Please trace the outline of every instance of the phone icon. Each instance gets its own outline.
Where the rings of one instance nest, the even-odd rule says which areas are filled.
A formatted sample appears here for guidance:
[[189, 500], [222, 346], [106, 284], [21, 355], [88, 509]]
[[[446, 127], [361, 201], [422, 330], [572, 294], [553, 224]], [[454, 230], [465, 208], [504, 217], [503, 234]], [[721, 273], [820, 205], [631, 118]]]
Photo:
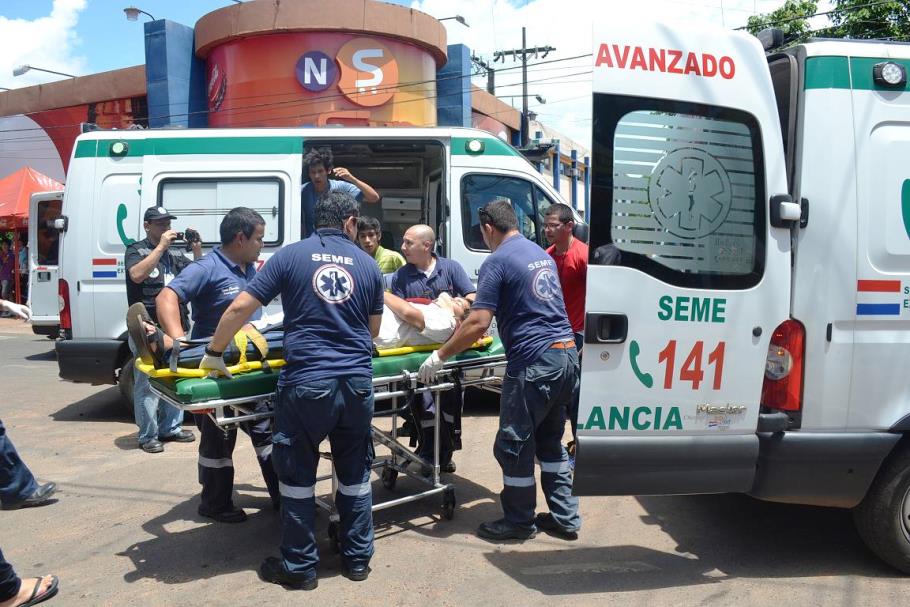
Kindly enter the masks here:
[[632, 369], [636, 377], [646, 388], [653, 388], [653, 378], [651, 374], [642, 372], [638, 364], [638, 358], [641, 352], [640, 347], [637, 341], [632, 340], [629, 347], [630, 361]]
[[129, 246], [135, 243], [135, 240], [127, 237], [124, 229], [123, 224], [126, 219], [128, 214], [128, 210], [126, 204], [120, 203], [117, 208], [116, 217], [117, 228], [118, 234], [124, 246]]

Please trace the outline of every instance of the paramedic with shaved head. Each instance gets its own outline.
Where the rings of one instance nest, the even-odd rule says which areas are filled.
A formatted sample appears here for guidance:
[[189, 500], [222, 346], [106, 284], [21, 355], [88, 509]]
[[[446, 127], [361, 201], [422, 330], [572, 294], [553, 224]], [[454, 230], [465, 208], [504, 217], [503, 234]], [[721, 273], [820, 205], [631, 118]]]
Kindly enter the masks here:
[[[578, 358], [572, 328], [568, 321], [555, 262], [546, 252], [519, 233], [517, 216], [508, 201], [495, 201], [480, 208], [479, 216], [483, 239], [493, 253], [483, 262], [479, 272], [477, 295], [469, 315], [447, 342], [421, 365], [418, 376], [425, 383], [430, 382], [446, 360], [467, 348], [487, 330], [495, 316], [508, 361], [501, 394], [499, 429], [494, 444], [494, 455], [502, 470], [504, 487], [500, 495], [504, 517], [480, 525], [477, 532], [480, 537], [495, 540], [533, 538], [539, 528], [566, 539], [575, 539], [581, 522], [578, 512], [578, 499], [572, 495], [572, 484], [567, 453], [561, 442], [565, 429], [567, 410], [578, 387]], [[540, 463], [541, 486], [550, 511], [535, 515], [536, 499], [535, 459]]]
[[[473, 301], [475, 290], [473, 283], [462, 266], [456, 261], [438, 256], [434, 252], [436, 235], [429, 225], [418, 224], [409, 228], [403, 236], [401, 251], [407, 263], [396, 271], [392, 278], [390, 292], [401, 298], [422, 300], [426, 303], [436, 299], [443, 293]], [[455, 421], [461, 410], [461, 392], [454, 390], [439, 393], [439, 400], [442, 406], [441, 416], [443, 422], [440, 431], [440, 465], [442, 472], [455, 472], [455, 465], [452, 461], [452, 453], [459, 445], [459, 428]], [[435, 402], [431, 393], [424, 393], [422, 418], [416, 421], [419, 425], [419, 444], [417, 455], [427, 461], [432, 461], [434, 452]]]
[[376, 261], [355, 244], [360, 204], [343, 192], [333, 192], [315, 203], [316, 232], [310, 237], [281, 248], [233, 302], [221, 319], [200, 367], [228, 375], [222, 353], [248, 316], [280, 295], [284, 316], [284, 357], [287, 363], [280, 371], [273, 428], [274, 464], [279, 476], [282, 507], [281, 557], [267, 557], [258, 570], [262, 580], [305, 591], [316, 588], [319, 557], [314, 535], [315, 491], [320, 442], [329, 437], [337, 485], [334, 502], [340, 516], [339, 534], [344, 575], [354, 581], [367, 580], [373, 549], [373, 530], [370, 473], [373, 454], [371, 426], [374, 404], [372, 377], [372, 338], [379, 334], [383, 310], [383, 283]]

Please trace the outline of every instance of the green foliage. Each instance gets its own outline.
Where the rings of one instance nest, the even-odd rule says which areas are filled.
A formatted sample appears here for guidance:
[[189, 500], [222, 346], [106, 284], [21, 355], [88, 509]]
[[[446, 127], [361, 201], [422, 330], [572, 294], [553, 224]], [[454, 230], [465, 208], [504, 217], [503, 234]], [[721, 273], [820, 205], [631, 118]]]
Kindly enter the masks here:
[[772, 12], [749, 17], [746, 28], [753, 35], [767, 28], [773, 27], [783, 30], [786, 41], [801, 41], [809, 36], [810, 28], [808, 19], [818, 11], [816, 0], [786, 0], [783, 6]]
[[870, 39], [887, 39], [906, 40], [910, 39], [910, 1], [906, 0], [835, 0], [835, 6], [830, 16], [832, 28], [824, 33], [824, 37]]

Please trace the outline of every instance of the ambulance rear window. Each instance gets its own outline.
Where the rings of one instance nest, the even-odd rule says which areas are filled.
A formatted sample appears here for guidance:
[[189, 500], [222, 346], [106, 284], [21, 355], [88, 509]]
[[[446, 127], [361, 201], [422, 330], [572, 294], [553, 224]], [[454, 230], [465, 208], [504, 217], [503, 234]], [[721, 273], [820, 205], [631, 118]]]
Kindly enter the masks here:
[[282, 227], [284, 188], [282, 181], [276, 177], [230, 178], [168, 178], [160, 181], [158, 202], [178, 218], [172, 221], [172, 228], [181, 233], [187, 228], [193, 228], [201, 234], [204, 245], [211, 246], [220, 244], [219, 227], [224, 216], [234, 207], [243, 206], [251, 208], [260, 214], [265, 221], [264, 244], [275, 246], [282, 243]]
[[595, 254], [598, 248], [613, 244], [621, 252], [619, 264], [640, 269], [671, 285], [706, 288], [746, 288], [759, 282], [764, 267], [765, 195], [760, 133], [753, 116], [729, 109], [667, 101], [595, 94], [594, 103], [593, 166], [590, 248], [593, 260], [604, 258]]

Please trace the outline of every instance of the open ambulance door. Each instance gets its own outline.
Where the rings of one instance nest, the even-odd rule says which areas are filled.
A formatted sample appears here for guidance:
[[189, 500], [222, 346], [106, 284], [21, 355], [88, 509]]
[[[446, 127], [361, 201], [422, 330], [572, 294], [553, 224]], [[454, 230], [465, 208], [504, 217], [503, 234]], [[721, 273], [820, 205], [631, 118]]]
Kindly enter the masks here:
[[574, 490], [577, 495], [617, 495], [746, 492], [752, 487], [759, 447], [757, 428], [764, 373], [771, 335], [790, 313], [790, 221], [798, 208], [788, 202], [784, 156], [777, 109], [765, 56], [759, 42], [746, 34], [724, 30], [606, 19], [595, 28], [593, 83], [593, 179], [589, 218], [591, 263], [587, 280], [586, 315]]
[[29, 302], [32, 312], [33, 325], [51, 325], [55, 326], [59, 324], [59, 302], [58, 289], [59, 267], [59, 244], [60, 232], [52, 223], [61, 216], [63, 191], [33, 193], [30, 198], [28, 232], [29, 260]]

